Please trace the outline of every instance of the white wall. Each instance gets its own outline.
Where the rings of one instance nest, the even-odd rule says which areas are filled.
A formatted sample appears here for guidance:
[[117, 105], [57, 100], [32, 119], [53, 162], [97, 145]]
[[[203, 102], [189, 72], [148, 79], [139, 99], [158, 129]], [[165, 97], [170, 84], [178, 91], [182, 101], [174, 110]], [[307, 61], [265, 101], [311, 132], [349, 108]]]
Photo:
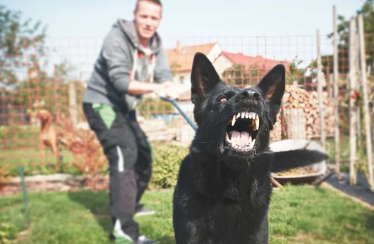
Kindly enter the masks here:
[[233, 65], [234, 64], [223, 55], [222, 55], [218, 58], [217, 58], [213, 64], [219, 75], [222, 76], [222, 73], [229, 68], [231, 68]]

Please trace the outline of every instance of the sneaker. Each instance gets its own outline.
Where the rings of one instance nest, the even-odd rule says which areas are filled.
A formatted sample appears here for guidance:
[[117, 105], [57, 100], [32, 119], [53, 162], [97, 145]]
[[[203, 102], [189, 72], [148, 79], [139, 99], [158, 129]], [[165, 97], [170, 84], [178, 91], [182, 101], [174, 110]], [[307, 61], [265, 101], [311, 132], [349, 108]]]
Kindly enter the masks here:
[[155, 211], [145, 208], [143, 204], [138, 204], [136, 207], [135, 212], [135, 216], [138, 216], [151, 215], [155, 213]]
[[115, 233], [111, 233], [109, 237], [109, 241], [116, 244], [133, 244], [138, 242], [133, 242], [131, 238], [130, 239], [122, 236], [120, 236]]
[[112, 233], [109, 238], [110, 242], [112, 242], [116, 244], [158, 244], [158, 242], [153, 240], [149, 239], [142, 235], [140, 236], [139, 237], [137, 241], [133, 241], [129, 239], [125, 238], [121, 236], [117, 236], [116, 238], [116, 235]]
[[139, 236], [138, 240], [133, 243], [136, 244], [156, 244], [159, 242], [155, 241], [154, 241], [145, 237], [146, 236], [140, 235], [142, 236]]
[[134, 242], [132, 238], [124, 233], [121, 228], [121, 226], [119, 220], [117, 220], [115, 224], [113, 232], [110, 234], [109, 239], [110, 241], [115, 243], [116, 244], [133, 244], [138, 242]]

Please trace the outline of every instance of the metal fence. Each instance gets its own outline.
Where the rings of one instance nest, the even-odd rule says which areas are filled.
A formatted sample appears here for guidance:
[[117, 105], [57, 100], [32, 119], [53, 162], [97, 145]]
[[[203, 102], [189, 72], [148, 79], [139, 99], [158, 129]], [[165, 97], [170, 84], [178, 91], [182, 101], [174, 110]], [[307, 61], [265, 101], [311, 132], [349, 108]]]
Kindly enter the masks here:
[[[83, 140], [84, 136], [78, 132], [88, 129], [81, 111], [82, 97], [86, 83], [93, 69], [93, 65], [100, 50], [102, 39], [50, 39], [45, 41], [45, 54], [38, 56], [36, 50], [29, 49], [23, 58], [23, 65], [13, 68], [17, 80], [10, 86], [0, 88], [0, 166], [15, 172], [20, 164], [28, 168], [27, 174], [40, 173], [40, 165], [58, 165], [58, 170], [77, 160], [75, 156], [82, 151], [73, 147], [78, 145], [75, 140]], [[189, 75], [192, 65], [192, 56], [198, 51], [205, 53], [214, 64], [223, 81], [235, 86], [242, 87], [255, 85], [271, 67], [278, 63], [285, 64], [287, 72], [286, 80], [287, 86], [282, 108], [275, 128], [271, 135], [273, 141], [289, 138], [309, 138], [318, 140], [320, 133], [317, 88], [317, 49], [316, 36], [232, 37], [165, 37], [165, 43], [178, 39], [176, 45], [169, 44], [169, 62], [174, 74], [174, 81], [185, 90], [178, 102], [184, 111], [193, 119], [189, 88], [190, 84]], [[171, 143], [189, 145], [195, 133], [171, 105], [151, 96], [147, 96], [138, 109], [142, 126], [152, 143]], [[325, 117], [325, 131], [328, 138], [333, 136], [333, 128], [332, 49], [332, 38], [322, 35], [321, 46], [323, 73], [323, 98]], [[339, 111], [340, 128], [342, 137], [348, 135], [348, 96], [347, 87], [348, 61], [348, 49], [345, 37], [339, 40]], [[54, 127], [57, 140], [57, 154], [51, 151], [52, 145], [48, 145], [47, 139], [40, 135], [41, 115], [36, 114], [42, 109], [47, 111]], [[366, 35], [367, 60], [371, 81], [373, 85], [373, 70], [374, 35]]]

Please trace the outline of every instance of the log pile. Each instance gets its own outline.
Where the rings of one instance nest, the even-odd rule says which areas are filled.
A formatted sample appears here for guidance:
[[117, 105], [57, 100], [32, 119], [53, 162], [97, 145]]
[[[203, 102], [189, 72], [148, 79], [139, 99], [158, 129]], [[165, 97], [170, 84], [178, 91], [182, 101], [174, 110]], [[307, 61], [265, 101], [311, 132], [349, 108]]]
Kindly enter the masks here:
[[[271, 140], [275, 141], [282, 139], [282, 126], [281, 119], [283, 116], [283, 131], [284, 135], [283, 137], [291, 139], [305, 139], [320, 138], [320, 120], [318, 99], [318, 95], [316, 91], [307, 91], [304, 89], [294, 86], [287, 85], [282, 102], [282, 110], [277, 117], [277, 122], [274, 129], [271, 133]], [[333, 101], [328, 98], [327, 92], [323, 92], [323, 101], [325, 121], [325, 131], [327, 137], [333, 136], [334, 131], [333, 122], [334, 124], [333, 113]]]

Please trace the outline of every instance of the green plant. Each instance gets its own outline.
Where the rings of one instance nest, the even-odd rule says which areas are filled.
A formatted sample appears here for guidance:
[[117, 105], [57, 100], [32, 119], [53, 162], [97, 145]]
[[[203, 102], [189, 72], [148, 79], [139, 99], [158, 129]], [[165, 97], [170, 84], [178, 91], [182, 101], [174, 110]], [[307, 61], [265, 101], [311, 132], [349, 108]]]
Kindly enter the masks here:
[[76, 129], [73, 125], [71, 121], [67, 119], [61, 119], [59, 124], [64, 131], [66, 137], [64, 141], [64, 146], [73, 154], [74, 160], [74, 165], [79, 173], [81, 172], [91, 190], [96, 191], [100, 190], [105, 189], [105, 186], [99, 184], [101, 175], [105, 174], [107, 165], [107, 160], [98, 141], [96, 136], [92, 130], [86, 130]]
[[148, 119], [153, 115], [164, 114], [168, 114], [173, 113], [173, 108], [171, 104], [167, 102], [165, 102], [159, 99], [149, 98], [145, 98], [139, 106], [140, 113], [145, 117]]
[[153, 163], [153, 167], [152, 178], [150, 184], [150, 189], [162, 189], [169, 188], [175, 186], [177, 179], [180, 164], [183, 159], [188, 153], [188, 149], [184, 147], [177, 146], [171, 145], [160, 145], [155, 147], [154, 148], [155, 160]]
[[10, 243], [10, 240], [15, 238], [16, 235], [18, 231], [18, 229], [15, 225], [7, 223], [0, 223], [0, 244], [6, 244]]
[[0, 167], [0, 191], [1, 191], [5, 184], [8, 180], [9, 173], [8, 168], [8, 166], [7, 165]]

